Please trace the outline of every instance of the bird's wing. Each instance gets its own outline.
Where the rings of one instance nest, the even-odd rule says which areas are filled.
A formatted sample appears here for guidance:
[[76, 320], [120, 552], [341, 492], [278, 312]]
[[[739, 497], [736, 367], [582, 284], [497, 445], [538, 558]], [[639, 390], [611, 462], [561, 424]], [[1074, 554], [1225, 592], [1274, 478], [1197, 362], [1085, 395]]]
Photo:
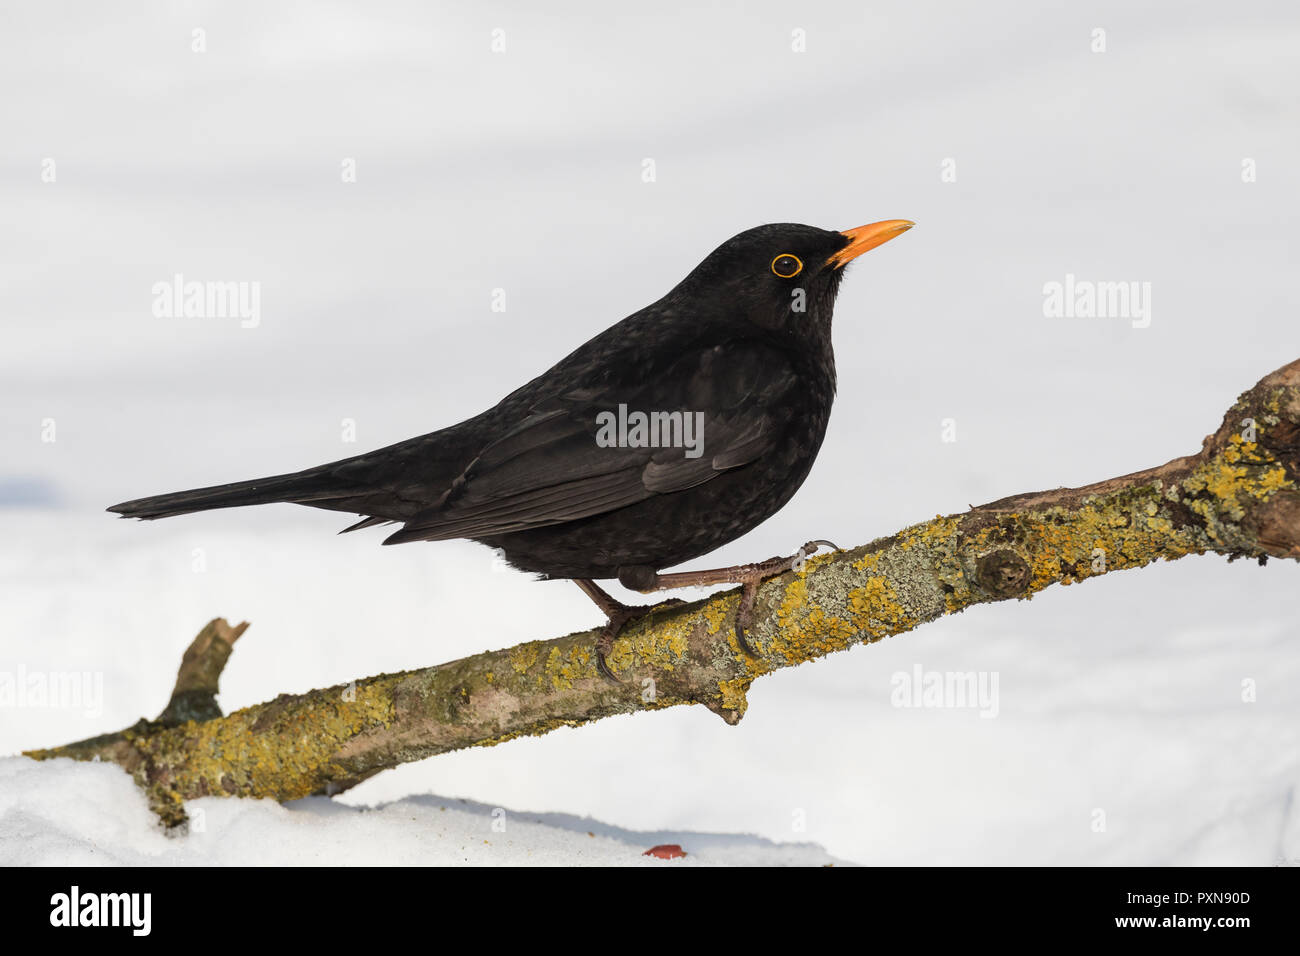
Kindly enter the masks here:
[[[661, 373], [632, 387], [599, 385], [577, 388], [535, 404], [518, 423], [484, 449], [456, 480], [442, 504], [415, 515], [384, 543], [492, 536], [572, 521], [619, 509], [658, 494], [673, 493], [704, 483], [725, 471], [748, 464], [776, 446], [794, 414], [792, 396], [800, 385], [795, 371], [780, 351], [760, 342], [739, 342], [691, 351]], [[626, 420], [635, 425], [632, 413], [679, 413], [667, 423], [681, 430], [661, 437], [678, 443], [667, 447], [634, 447], [635, 432], [629, 427], [625, 440], [612, 447], [596, 441], [602, 420], [617, 427], [620, 406], [626, 406]]]

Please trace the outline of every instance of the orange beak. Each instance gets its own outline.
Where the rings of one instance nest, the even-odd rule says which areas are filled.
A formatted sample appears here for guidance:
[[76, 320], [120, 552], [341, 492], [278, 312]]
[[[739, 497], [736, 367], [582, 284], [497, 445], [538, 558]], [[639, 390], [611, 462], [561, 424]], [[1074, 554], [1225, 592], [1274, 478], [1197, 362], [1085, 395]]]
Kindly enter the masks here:
[[870, 224], [844, 231], [842, 234], [850, 240], [849, 244], [828, 258], [825, 265], [840, 268], [859, 255], [892, 239], [913, 227], [916, 223], [906, 220], [888, 220]]

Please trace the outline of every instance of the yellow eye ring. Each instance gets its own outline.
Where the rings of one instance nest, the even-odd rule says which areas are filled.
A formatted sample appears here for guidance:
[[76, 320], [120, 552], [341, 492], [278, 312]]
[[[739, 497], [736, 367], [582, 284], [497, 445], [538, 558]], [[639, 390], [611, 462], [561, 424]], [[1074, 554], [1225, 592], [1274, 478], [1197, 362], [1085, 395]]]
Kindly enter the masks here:
[[[791, 278], [799, 274], [803, 268], [803, 263], [797, 256], [784, 252], [773, 259], [770, 267], [772, 272], [780, 278]], [[791, 263], [784, 260], [792, 260], [793, 267], [791, 270]], [[780, 262], [780, 268], [777, 267]]]

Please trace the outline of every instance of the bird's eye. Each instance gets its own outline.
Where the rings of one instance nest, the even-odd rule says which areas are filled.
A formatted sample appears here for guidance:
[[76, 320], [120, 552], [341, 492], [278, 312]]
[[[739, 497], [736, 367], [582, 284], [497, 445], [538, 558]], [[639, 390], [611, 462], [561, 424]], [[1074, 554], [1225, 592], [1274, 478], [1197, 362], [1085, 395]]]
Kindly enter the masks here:
[[781, 254], [774, 258], [771, 264], [771, 271], [776, 275], [783, 278], [791, 278], [798, 274], [803, 268], [803, 263], [798, 257], [791, 254]]

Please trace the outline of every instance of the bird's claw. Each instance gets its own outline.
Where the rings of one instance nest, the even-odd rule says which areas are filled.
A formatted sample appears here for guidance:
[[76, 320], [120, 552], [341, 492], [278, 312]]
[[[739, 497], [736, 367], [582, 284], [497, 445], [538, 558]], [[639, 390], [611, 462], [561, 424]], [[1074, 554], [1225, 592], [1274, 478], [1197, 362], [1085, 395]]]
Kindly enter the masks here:
[[612, 652], [613, 642], [626, 624], [650, 613], [659, 606], [673, 606], [683, 604], [682, 599], [670, 598], [659, 605], [649, 606], [634, 606], [620, 605], [618, 610], [609, 615], [609, 619], [596, 643], [596, 664], [598, 672], [607, 679], [615, 683], [622, 684], [627, 682], [616, 675], [608, 665], [607, 656]]
[[738, 645], [744, 654], [749, 657], [755, 659], [759, 656], [747, 639], [745, 632], [746, 629], [752, 621], [742, 621], [739, 614], [735, 624], [734, 631]]
[[823, 539], [817, 539], [806, 543], [800, 548], [792, 560], [792, 569], [798, 570], [807, 559], [815, 554], [822, 547], [828, 548], [832, 551], [842, 550], [831, 541]]
[[621, 678], [617, 677], [609, 667], [605, 656], [612, 650], [612, 637], [607, 626], [596, 646], [597, 671], [604, 677], [612, 682], [620, 684], [625, 683]]
[[752, 571], [745, 576], [734, 628], [735, 635], [740, 649], [751, 659], [759, 656], [747, 640], [746, 631], [753, 622], [753, 613], [758, 588], [766, 579], [791, 570], [800, 570], [806, 560], [823, 547], [836, 551], [841, 550], [834, 543], [824, 539], [818, 539], [806, 543], [789, 557], [775, 557], [754, 566]]

